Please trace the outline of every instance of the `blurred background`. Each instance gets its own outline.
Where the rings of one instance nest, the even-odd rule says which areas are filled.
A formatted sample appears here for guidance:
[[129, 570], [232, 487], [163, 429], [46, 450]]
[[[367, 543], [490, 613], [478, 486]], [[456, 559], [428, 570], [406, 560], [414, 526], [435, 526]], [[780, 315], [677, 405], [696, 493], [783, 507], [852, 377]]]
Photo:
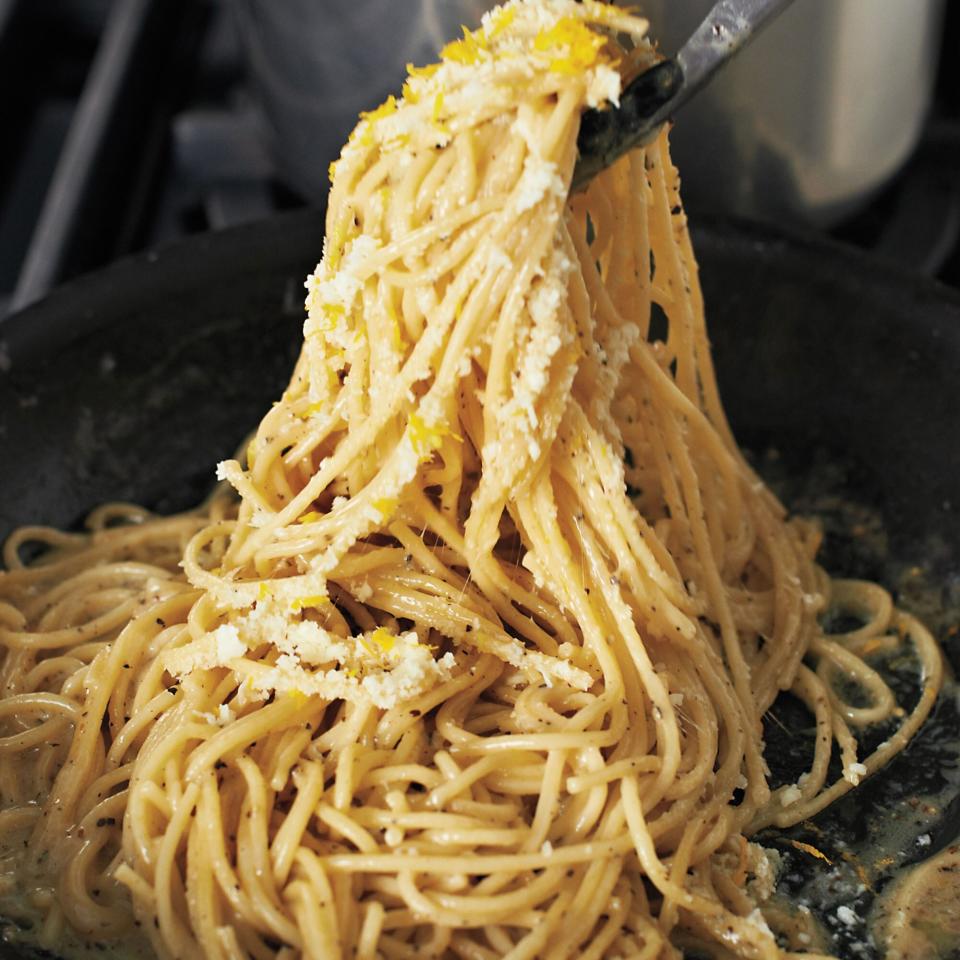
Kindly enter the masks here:
[[[361, 109], [371, 108], [400, 87], [406, 62], [428, 62], [462, 23], [475, 26], [487, 4], [481, 0], [0, 0], [0, 316], [36, 300], [58, 283], [126, 254], [324, 201], [328, 167]], [[672, 139], [690, 214], [750, 217], [790, 228], [820, 231], [905, 267], [960, 285], [960, 3], [943, 0], [796, 0], [793, 6], [686, 109]], [[710, 0], [638, 0], [666, 54], [674, 52], [711, 6]]]

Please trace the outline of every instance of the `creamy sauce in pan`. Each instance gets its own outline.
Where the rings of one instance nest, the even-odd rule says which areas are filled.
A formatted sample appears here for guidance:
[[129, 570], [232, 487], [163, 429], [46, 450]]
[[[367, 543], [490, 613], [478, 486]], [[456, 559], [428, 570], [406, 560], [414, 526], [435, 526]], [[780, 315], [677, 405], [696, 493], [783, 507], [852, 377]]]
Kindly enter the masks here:
[[[787, 831], [766, 831], [756, 840], [779, 851], [781, 860], [777, 891], [763, 910], [786, 948], [822, 952], [856, 960], [960, 960], [960, 871], [957, 860], [960, 843], [960, 684], [948, 678], [932, 715], [913, 743], [884, 770], [815, 818]], [[921, 618], [941, 642], [953, 667], [960, 663], [960, 563], [957, 546], [935, 534], [920, 542], [893, 546], [878, 512], [855, 501], [859, 483], [835, 457], [819, 455], [801, 471], [792, 470], [768, 453], [759, 470], [797, 513], [819, 517], [827, 534], [820, 562], [835, 574], [874, 578], [891, 588], [899, 604]], [[884, 664], [884, 675], [902, 675], [901, 692], [910, 697], [910, 664], [902, 657]], [[790, 715], [784, 711], [780, 717], [790, 726]]]
[[947, 960], [960, 954], [960, 845], [954, 843], [926, 861], [904, 872], [876, 903], [871, 919], [876, 938], [887, 946], [886, 960]]
[[[950, 960], [960, 956], [960, 686], [952, 680], [945, 685], [934, 715], [908, 750], [887, 769], [817, 817], [787, 831], [766, 831], [756, 840], [775, 852], [771, 859], [779, 866], [777, 890], [763, 906], [763, 914], [785, 948], [866, 960]], [[821, 517], [828, 534], [823, 563], [841, 575], [873, 575], [893, 589], [901, 604], [922, 618], [956, 656], [960, 649], [960, 582], [945, 582], [944, 570], [956, 566], [955, 547], [932, 538], [922, 548], [923, 567], [891, 561], [888, 538], [876, 512], [829, 492], [839, 488], [834, 460], [827, 460], [804, 476], [799, 490], [795, 475], [777, 484], [777, 467], [767, 460], [760, 469], [799, 513]], [[22, 882], [30, 823], [0, 835], [0, 938], [24, 957], [37, 956], [45, 909], [53, 892]], [[59, 935], [54, 953], [71, 960], [148, 958], [153, 955], [143, 935], [117, 943], [88, 941], [74, 935]]]
[[[77, 960], [139, 960], [154, 957], [146, 937], [136, 933], [121, 941], [100, 941], [79, 936], [66, 927], [44, 930], [44, 924], [55, 895], [52, 889], [30, 882], [31, 860], [29, 838], [33, 823], [26, 822], [10, 827], [9, 823], [0, 837], [0, 939], [0, 955], [7, 956], [4, 945], [14, 948], [18, 957], [55, 956]], [[46, 948], [49, 952], [41, 953]]]

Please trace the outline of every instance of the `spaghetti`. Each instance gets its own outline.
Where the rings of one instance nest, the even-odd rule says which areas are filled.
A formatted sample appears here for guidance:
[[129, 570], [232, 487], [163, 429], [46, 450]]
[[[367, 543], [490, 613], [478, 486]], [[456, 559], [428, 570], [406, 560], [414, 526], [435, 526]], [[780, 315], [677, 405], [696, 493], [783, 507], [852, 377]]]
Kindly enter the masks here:
[[[786, 953], [758, 909], [773, 888], [772, 864], [748, 836], [763, 825], [791, 825], [824, 807], [899, 751], [929, 712], [940, 681], [940, 654], [929, 634], [874, 585], [830, 580], [815, 566], [816, 528], [787, 516], [737, 451], [716, 391], [693, 255], [664, 133], [568, 198], [581, 110], [617, 99], [622, 79], [655, 62], [642, 19], [590, 0], [512, 0], [444, 49], [441, 63], [411, 72], [401, 96], [364, 115], [333, 169], [323, 259], [309, 280], [304, 345], [287, 391], [263, 419], [243, 458], [219, 465], [220, 488], [197, 512], [165, 519], [121, 503], [95, 510], [81, 535], [25, 527], [8, 542], [0, 585], [2, 862], [0, 912], [33, 927], [32, 940], [66, 954], [89, 942], [135, 943], [161, 957], [552, 958], [676, 957], [693, 945], [705, 954], [776, 958]], [[798, 783], [770, 789], [760, 719], [783, 689], [807, 703], [818, 731], [809, 771]], [[924, 691], [907, 715], [865, 655], [898, 644], [916, 652]], [[898, 729], [872, 755], [859, 759], [856, 729], [899, 714]], [[857, 616], [854, 632], [826, 635], [817, 621], [829, 607]], [[841, 753], [842, 779], [827, 777], [834, 741]], [[47, 547], [35, 563], [19, 559], [27, 542]], [[856, 702], [843, 698], [838, 677], [859, 688]]]

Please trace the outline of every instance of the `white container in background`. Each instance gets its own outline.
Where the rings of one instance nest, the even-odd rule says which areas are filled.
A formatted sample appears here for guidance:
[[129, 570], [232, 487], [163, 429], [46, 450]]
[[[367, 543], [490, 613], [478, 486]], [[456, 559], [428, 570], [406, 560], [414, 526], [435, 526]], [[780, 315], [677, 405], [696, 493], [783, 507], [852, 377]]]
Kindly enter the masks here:
[[[797, 0], [683, 109], [672, 137], [672, 154], [680, 170], [686, 202], [697, 207], [765, 219], [829, 225], [864, 202], [899, 169], [915, 145], [928, 112], [940, 46], [944, 0]], [[643, 0], [642, 6], [665, 53], [673, 55], [713, 5], [711, 0]]]
[[[798, 0], [684, 108], [673, 136], [673, 155], [682, 173], [685, 200], [694, 207], [776, 221], [828, 224], [856, 208], [897, 171], [915, 144], [928, 110], [939, 49], [944, 0]], [[373, 108], [401, 87], [406, 64], [433, 61], [444, 41], [458, 35], [461, 22], [475, 28], [489, 0], [234, 0], [252, 78], [265, 108], [275, 159], [286, 179], [305, 196], [320, 201], [328, 190], [327, 169], [362, 110]], [[673, 55], [707, 13], [714, 0], [638, 0], [666, 54]]]
[[478, 25], [483, 12], [494, 4], [479, 0], [232, 0], [250, 77], [264, 111], [271, 152], [283, 178], [305, 197], [322, 202], [329, 188], [328, 165], [336, 157], [362, 111], [375, 108], [391, 94], [398, 94], [405, 78], [407, 63], [422, 64], [435, 61], [444, 42], [460, 34], [460, 23]]

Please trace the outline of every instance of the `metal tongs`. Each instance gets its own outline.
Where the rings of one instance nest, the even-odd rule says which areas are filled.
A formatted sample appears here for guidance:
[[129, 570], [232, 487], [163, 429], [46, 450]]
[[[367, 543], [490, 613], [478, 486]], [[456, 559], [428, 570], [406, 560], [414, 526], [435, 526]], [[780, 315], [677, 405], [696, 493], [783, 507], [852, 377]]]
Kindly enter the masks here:
[[651, 141], [665, 122], [708, 82], [714, 73], [746, 45], [760, 30], [793, 0], [718, 0], [702, 23], [687, 41], [673, 60], [665, 59], [632, 80], [622, 92], [619, 106], [614, 109], [589, 109], [583, 112], [578, 140], [579, 157], [574, 170], [572, 190], [582, 189], [598, 173], [628, 151]]

